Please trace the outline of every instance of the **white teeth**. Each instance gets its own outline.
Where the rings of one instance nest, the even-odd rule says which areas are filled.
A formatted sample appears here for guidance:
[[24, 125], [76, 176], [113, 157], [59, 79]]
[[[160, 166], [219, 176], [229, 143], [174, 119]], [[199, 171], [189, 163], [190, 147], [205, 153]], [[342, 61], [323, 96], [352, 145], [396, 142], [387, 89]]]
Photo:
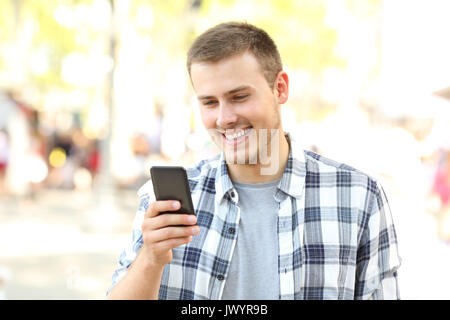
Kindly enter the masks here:
[[252, 128], [251, 127], [244, 130], [241, 130], [233, 134], [229, 134], [225, 133], [225, 135], [226, 139], [231, 140], [236, 139], [242, 136], [247, 134]]

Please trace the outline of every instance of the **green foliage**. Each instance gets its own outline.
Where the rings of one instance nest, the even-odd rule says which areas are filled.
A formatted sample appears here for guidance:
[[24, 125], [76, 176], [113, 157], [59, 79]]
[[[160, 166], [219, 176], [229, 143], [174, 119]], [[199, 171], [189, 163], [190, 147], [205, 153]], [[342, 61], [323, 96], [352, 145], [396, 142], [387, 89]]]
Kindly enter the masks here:
[[[337, 31], [325, 26], [326, 5], [324, 1], [312, 0], [304, 0], [300, 1], [286, 0], [273, 1], [267, 0], [246, 1], [247, 7], [252, 8], [251, 12], [243, 12], [239, 15], [245, 18], [246, 22], [253, 23], [267, 31], [274, 39], [277, 44], [284, 63], [292, 69], [302, 69], [312, 73], [319, 73], [325, 68], [330, 66], [339, 67], [345, 67], [345, 61], [334, 55], [334, 48], [337, 42]], [[211, 26], [234, 17], [227, 12], [241, 1], [222, 1], [205, 0], [201, 12], [202, 17], [212, 20]], [[219, 3], [222, 7], [222, 16], [211, 16], [211, 9]]]
[[8, 40], [8, 33], [9, 29], [12, 24], [13, 20], [13, 10], [10, 1], [0, 1], [0, 41], [3, 42], [7, 40]]
[[[10, 35], [11, 34], [8, 28], [12, 23], [11, 24], [12, 16], [12, 9], [9, 1], [0, 1], [0, 49], [9, 39], [8, 35]], [[3, 55], [0, 54], [0, 69], [4, 66]]]
[[58, 23], [54, 17], [54, 13], [59, 1], [46, 0], [42, 1], [23, 1], [22, 15], [23, 19], [32, 19], [37, 22], [38, 26], [32, 44], [33, 48], [45, 48], [49, 54], [50, 67], [49, 72], [41, 76], [35, 76], [33, 80], [38, 84], [42, 86], [66, 86], [61, 78], [61, 64], [65, 56], [73, 51], [80, 50], [80, 46], [76, 44], [75, 39], [77, 30], [70, 29]]

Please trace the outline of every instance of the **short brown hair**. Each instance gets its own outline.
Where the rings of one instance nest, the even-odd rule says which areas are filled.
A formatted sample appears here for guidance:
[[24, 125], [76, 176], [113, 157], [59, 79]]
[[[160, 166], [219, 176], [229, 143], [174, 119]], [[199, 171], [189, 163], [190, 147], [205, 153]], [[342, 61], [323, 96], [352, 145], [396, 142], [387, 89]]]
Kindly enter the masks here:
[[272, 87], [278, 74], [282, 69], [282, 64], [280, 55], [274, 42], [268, 34], [263, 30], [245, 22], [228, 22], [219, 24], [209, 29], [199, 36], [190, 47], [187, 57], [187, 68], [190, 76], [192, 63], [199, 62], [216, 62], [228, 57], [248, 51], [254, 54], [262, 69], [262, 71], [270, 87]]

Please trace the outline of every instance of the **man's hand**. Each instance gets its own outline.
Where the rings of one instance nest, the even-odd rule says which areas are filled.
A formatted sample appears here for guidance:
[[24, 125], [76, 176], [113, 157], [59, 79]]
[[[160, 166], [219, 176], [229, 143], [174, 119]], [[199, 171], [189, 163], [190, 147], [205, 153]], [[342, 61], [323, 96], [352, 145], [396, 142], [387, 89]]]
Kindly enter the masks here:
[[122, 280], [113, 288], [107, 299], [158, 299], [158, 294], [164, 266], [172, 260], [172, 249], [180, 245], [188, 243], [192, 240], [192, 236], [197, 235], [200, 231], [199, 227], [196, 225], [197, 219], [194, 214], [177, 214], [179, 213], [160, 214], [161, 212], [174, 211], [178, 210], [180, 206], [179, 201], [156, 201], [151, 203], [147, 211], [144, 216], [142, 227], [143, 239], [144, 243], [137, 257]]
[[[142, 254], [150, 265], [157, 267], [162, 267], [172, 260], [172, 248], [188, 243], [192, 240], [192, 236], [197, 235], [200, 231], [199, 227], [196, 225], [197, 219], [195, 215], [191, 214], [160, 214], [161, 212], [176, 211], [181, 207], [179, 201], [166, 200], [168, 201], [156, 201], [150, 204], [144, 218], [142, 226], [143, 239], [144, 243], [140, 254]], [[181, 227], [178, 225], [187, 225]]]

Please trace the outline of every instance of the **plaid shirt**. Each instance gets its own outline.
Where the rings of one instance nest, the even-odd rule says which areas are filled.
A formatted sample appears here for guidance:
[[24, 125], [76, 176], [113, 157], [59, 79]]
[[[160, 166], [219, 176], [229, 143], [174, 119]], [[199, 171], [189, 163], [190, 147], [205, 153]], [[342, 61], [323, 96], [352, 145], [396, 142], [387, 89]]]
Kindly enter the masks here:
[[[277, 230], [278, 238], [278, 269], [280, 288], [280, 299], [399, 299], [397, 270], [400, 265], [396, 234], [389, 206], [383, 189], [378, 182], [367, 175], [346, 165], [341, 164], [300, 148], [288, 134], [291, 147], [289, 157], [275, 196], [279, 205]], [[238, 196], [229, 177], [222, 153], [211, 159], [202, 161], [192, 168], [187, 169], [189, 183], [200, 232], [190, 243], [173, 249], [173, 260], [164, 267], [159, 294], [159, 299], [221, 299], [224, 286], [238, 235], [240, 215]], [[149, 205], [155, 199], [150, 181], [139, 189], [140, 205], [133, 223], [132, 239], [121, 255], [108, 292], [126, 273], [143, 243], [141, 226], [144, 215]], [[255, 243], [254, 250], [264, 250]]]

